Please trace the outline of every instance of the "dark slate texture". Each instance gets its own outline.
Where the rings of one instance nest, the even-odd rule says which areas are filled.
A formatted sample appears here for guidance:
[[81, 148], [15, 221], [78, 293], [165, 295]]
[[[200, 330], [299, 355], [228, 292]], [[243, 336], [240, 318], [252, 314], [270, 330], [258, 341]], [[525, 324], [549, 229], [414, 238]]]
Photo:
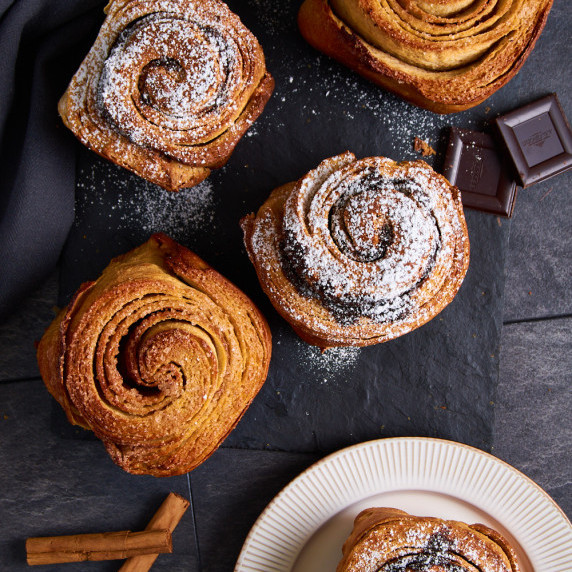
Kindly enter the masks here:
[[500, 380], [497, 397], [495, 432], [493, 454], [504, 459], [527, 475], [547, 491], [568, 515], [572, 517], [572, 318], [506, 325], [503, 330]]
[[[497, 380], [498, 344], [501, 326], [503, 255], [506, 244], [505, 222], [479, 213], [469, 213], [470, 234], [478, 239], [472, 241], [472, 265], [458, 296], [442, 314], [422, 328], [389, 343], [362, 349], [329, 350], [324, 355], [298, 340], [293, 332], [271, 313], [274, 342], [270, 374], [264, 387], [237, 428], [229, 438], [227, 444], [257, 448], [268, 447], [299, 451], [331, 451], [347, 445], [378, 437], [402, 435], [427, 435], [462, 441], [485, 449], [489, 446], [493, 419], [492, 401]], [[489, 238], [494, 236], [497, 243], [494, 249], [490, 248]]]
[[[113, 464], [99, 441], [71, 440], [55, 436], [52, 430], [51, 405], [53, 400], [40, 381], [0, 383], [0, 518], [0, 570], [14, 572], [29, 570], [26, 560], [25, 541], [27, 537], [60, 535], [125, 530], [142, 530], [166, 496], [172, 491], [188, 498], [190, 493], [188, 476], [159, 479], [151, 477], [129, 475]], [[193, 513], [189, 508], [173, 535], [174, 551], [173, 555], [160, 555], [152, 570], [175, 572], [191, 572], [198, 570]], [[105, 562], [66, 564], [65, 569], [71, 572], [109, 572], [119, 569], [118, 561]], [[35, 566], [37, 572], [49, 572], [56, 569], [52, 566]]]
[[[572, 170], [520, 192], [511, 224], [510, 251], [507, 259], [504, 321], [511, 321], [554, 316], [572, 315], [572, 195], [570, 190], [572, 186]], [[572, 104], [568, 110], [572, 117]]]
[[233, 570], [244, 541], [250, 529], [260, 514], [276, 494], [301, 472], [316, 461], [317, 457], [313, 455], [263, 451], [251, 451], [231, 449], [221, 449], [190, 475], [197, 525], [197, 535], [199, 546], [201, 572], [229, 572]]
[[0, 381], [25, 380], [39, 375], [36, 359], [35, 342], [39, 340], [55, 315], [55, 306], [58, 288], [58, 277], [56, 272], [48, 281], [25, 299], [20, 305], [17, 311], [0, 323]]
[[[237, 218], [228, 215], [240, 208], [241, 194], [229, 195], [225, 201], [203, 185], [198, 191], [200, 199], [206, 202], [204, 210], [199, 212], [192, 189], [179, 196], [166, 194], [119, 168], [108, 164], [87, 151], [81, 154], [81, 177], [78, 186], [78, 218], [64, 256], [62, 274], [62, 305], [82, 281], [97, 277], [111, 257], [130, 249], [146, 239], [150, 230], [166, 230], [193, 249], [251, 296], [269, 320], [274, 340], [270, 373], [265, 386], [227, 443], [232, 446], [300, 451], [330, 451], [349, 444], [382, 436], [405, 435], [427, 435], [454, 439], [484, 448], [491, 447], [492, 411], [491, 404], [498, 375], [498, 347], [502, 311], [503, 271], [509, 224], [506, 220], [473, 211], [467, 211], [471, 248], [471, 266], [459, 295], [441, 315], [423, 328], [395, 341], [372, 348], [331, 350], [322, 356], [318, 350], [300, 341], [287, 324], [277, 314], [264, 296], [242, 246]], [[131, 209], [137, 204], [132, 196], [144, 198], [146, 207], [156, 218], [134, 216]], [[200, 224], [196, 227], [180, 224], [181, 208], [195, 214]], [[216, 233], [204, 232], [211, 223], [218, 229]], [[217, 221], [225, 217], [230, 219], [224, 226]], [[214, 175], [225, 183], [224, 172]]]

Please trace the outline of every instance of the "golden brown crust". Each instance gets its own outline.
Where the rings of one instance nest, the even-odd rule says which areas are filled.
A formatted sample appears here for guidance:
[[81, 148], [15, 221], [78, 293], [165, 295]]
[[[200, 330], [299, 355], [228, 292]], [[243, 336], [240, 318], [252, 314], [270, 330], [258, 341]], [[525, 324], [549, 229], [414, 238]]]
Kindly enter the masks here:
[[462, 522], [429, 517], [417, 517], [396, 509], [376, 507], [364, 510], [356, 516], [353, 530], [342, 547], [342, 557], [336, 572], [376, 572], [380, 570], [403, 570], [407, 569], [472, 571], [476, 570], [502, 572], [520, 572], [521, 568], [514, 550], [500, 533], [481, 524], [468, 525]]
[[469, 263], [469, 242], [459, 191], [422, 161], [397, 163], [387, 158], [373, 157], [358, 160], [349, 152], [326, 160], [297, 182], [284, 185], [273, 191], [256, 215], [252, 214], [241, 220], [246, 248], [262, 287], [274, 306], [304, 341], [323, 348], [338, 346], [364, 346], [380, 343], [402, 335], [426, 323], [451, 302], [461, 285]]
[[464, 110], [480, 103], [505, 84], [518, 72], [532, 49], [545, 24], [553, 0], [508, 0], [502, 3], [495, 0], [461, 0], [455, 2], [408, 0], [305, 0], [299, 11], [298, 22], [302, 34], [311, 45], [359, 73], [371, 81], [399, 95], [414, 104], [439, 113], [449, 113]]
[[38, 359], [41, 375], [48, 389], [64, 409], [70, 422], [92, 430], [104, 443], [113, 460], [128, 472], [168, 477], [190, 471], [212, 454], [239, 421], [266, 378], [271, 352], [270, 332], [264, 317], [243, 293], [194, 254], [164, 235], [152, 236], [147, 243], [112, 261], [97, 281], [84, 284], [74, 298], [49, 327], [38, 346]]
[[112, 0], [106, 8], [107, 15], [95, 43], [71, 81], [58, 106], [63, 121], [82, 143], [104, 157], [171, 191], [196, 185], [227, 161], [239, 140], [262, 111], [274, 88], [274, 81], [266, 69], [263, 51], [256, 39], [233, 12], [220, 0], [208, 0], [198, 3], [191, 0]]

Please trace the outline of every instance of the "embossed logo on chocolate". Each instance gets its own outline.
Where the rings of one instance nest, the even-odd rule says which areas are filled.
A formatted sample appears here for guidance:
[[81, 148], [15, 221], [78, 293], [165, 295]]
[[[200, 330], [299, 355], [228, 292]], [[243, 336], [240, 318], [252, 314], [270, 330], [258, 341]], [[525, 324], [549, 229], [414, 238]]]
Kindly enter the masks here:
[[523, 141], [522, 145], [526, 147], [529, 146], [533, 146], [542, 147], [547, 139], [551, 137], [553, 133], [553, 129], [548, 129], [548, 130], [537, 132]]
[[468, 181], [468, 190], [473, 192], [479, 187], [479, 183], [482, 179], [484, 168], [484, 162], [481, 157], [479, 153], [475, 153], [471, 158], [471, 162], [468, 171], [467, 175]]
[[543, 114], [523, 122], [513, 127], [514, 134], [524, 157], [529, 168], [533, 167], [547, 160], [557, 156], [564, 151], [558, 133], [555, 128], [549, 113], [543, 113]]
[[483, 194], [494, 196], [497, 191], [500, 174], [500, 164], [494, 150], [474, 144], [464, 146], [462, 150], [455, 184], [459, 187], [461, 191]]

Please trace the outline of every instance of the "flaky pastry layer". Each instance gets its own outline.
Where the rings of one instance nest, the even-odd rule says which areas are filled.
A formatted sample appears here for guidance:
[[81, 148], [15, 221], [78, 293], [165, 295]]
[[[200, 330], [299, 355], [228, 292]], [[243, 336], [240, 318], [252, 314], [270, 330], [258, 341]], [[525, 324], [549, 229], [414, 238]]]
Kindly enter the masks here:
[[521, 572], [521, 567], [515, 550], [500, 533], [482, 524], [469, 525], [462, 522], [431, 517], [421, 517], [413, 516], [404, 511], [392, 508], [369, 508], [357, 514], [352, 532], [342, 547], [343, 556], [335, 572], [396, 572], [404, 570], [415, 570], [463, 572]]
[[113, 162], [168, 190], [172, 191], [194, 186], [206, 178], [212, 170], [225, 164], [241, 137], [261, 113], [274, 88], [274, 81], [266, 69], [263, 51], [257, 40], [234, 13], [221, 0], [112, 0], [106, 8], [107, 16], [96, 40], [59, 103], [58, 110], [65, 124], [86, 146]]
[[449, 113], [463, 110], [479, 104], [508, 82], [521, 68], [545, 25], [553, 0], [305, 0], [299, 12], [298, 21], [301, 33], [311, 45], [379, 85], [394, 92], [414, 104], [439, 113]]
[[241, 220], [246, 248], [262, 286], [274, 306], [304, 340], [320, 347], [373, 345], [398, 337], [428, 322], [453, 300], [463, 281], [469, 262], [469, 241], [459, 191], [422, 161], [398, 163], [383, 157], [371, 157], [359, 160], [350, 152], [326, 160], [299, 180], [276, 189], [256, 213]]
[[47, 388], [64, 409], [70, 422], [90, 430], [103, 441], [113, 461], [129, 473], [171, 476], [191, 471], [213, 453], [238, 422], [265, 381], [271, 354], [271, 337], [267, 323], [255, 306], [242, 292], [193, 253], [164, 235], [157, 234], [143, 245], [112, 261], [97, 281], [83, 284], [70, 303], [51, 324], [39, 344], [37, 352], [40, 371]]

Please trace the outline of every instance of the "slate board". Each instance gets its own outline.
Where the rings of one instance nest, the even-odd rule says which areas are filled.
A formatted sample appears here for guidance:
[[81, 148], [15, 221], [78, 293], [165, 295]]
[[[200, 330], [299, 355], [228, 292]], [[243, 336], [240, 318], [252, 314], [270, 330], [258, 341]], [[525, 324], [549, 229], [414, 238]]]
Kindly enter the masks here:
[[399, 160], [421, 158], [413, 149], [414, 136], [426, 140], [439, 152], [427, 161], [440, 171], [449, 125], [486, 130], [489, 118], [512, 107], [513, 95], [506, 87], [478, 108], [450, 116], [441, 116], [414, 107], [364, 80], [306, 45], [296, 29], [297, 2], [228, 2], [260, 40], [277, 87], [264, 112], [237, 147], [229, 163], [196, 188], [173, 195], [100, 158], [78, 144], [79, 164], [76, 194], [76, 219], [63, 254], [61, 269], [60, 302], [65, 304], [82, 281], [96, 278], [112, 257], [143, 243], [154, 232], [162, 230], [197, 253], [250, 296], [268, 318], [273, 336], [273, 356], [266, 384], [224, 446], [308, 452], [328, 452], [353, 443], [386, 436], [421, 435], [452, 439], [490, 450], [498, 372], [504, 268], [510, 221], [474, 211], [466, 210], [471, 246], [471, 264], [465, 281], [454, 302], [429, 324], [399, 339], [371, 348], [331, 350], [323, 354], [300, 340], [274, 310], [262, 292], [243, 246], [238, 220], [259, 207], [274, 187], [301, 176], [325, 158], [350, 149], [358, 156], [383, 155]]

